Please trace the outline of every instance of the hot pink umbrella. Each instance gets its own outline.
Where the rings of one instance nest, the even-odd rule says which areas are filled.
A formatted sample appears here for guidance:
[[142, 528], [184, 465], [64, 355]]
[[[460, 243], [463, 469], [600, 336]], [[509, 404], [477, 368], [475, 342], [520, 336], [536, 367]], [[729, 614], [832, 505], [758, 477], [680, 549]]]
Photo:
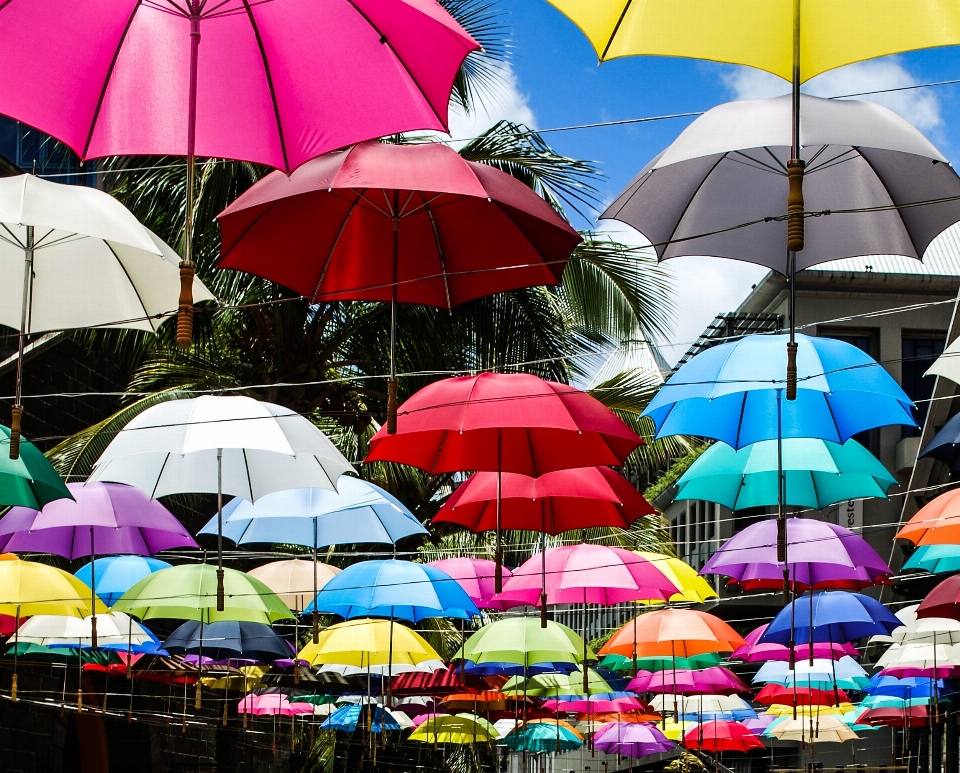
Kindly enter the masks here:
[[570, 712], [596, 714], [617, 713], [626, 713], [640, 709], [647, 709], [645, 705], [636, 698], [627, 696], [627, 697], [606, 698], [600, 697], [589, 697], [566, 700], [552, 699], [545, 702], [543, 707], [552, 711]]
[[[758, 643], [767, 628], [766, 624], [753, 630], [744, 638], [745, 644], [736, 649], [729, 657], [749, 662], [782, 661], [787, 663], [790, 659], [790, 651], [788, 646], [774, 643]], [[851, 643], [814, 642], [813, 647], [813, 658], [838, 660], [845, 656], [859, 658], [859, 652]], [[810, 644], [795, 645], [795, 658], [801, 660], [810, 657]]]
[[[498, 600], [494, 599], [495, 591], [495, 562], [490, 560], [460, 557], [433, 561], [429, 565], [437, 568], [449, 575], [458, 582], [477, 607], [484, 609], [504, 610], [505, 606]], [[505, 566], [502, 570], [505, 580], [513, 575]]]
[[[290, 172], [308, 159], [357, 142], [407, 130], [447, 128], [447, 108], [453, 81], [466, 55], [479, 45], [433, 0], [285, 0], [276, 3], [251, 0], [96, 0], [82, 3], [33, 0], [0, 5], [0, 47], [4, 52], [5, 76], [0, 84], [0, 112], [57, 137], [84, 159], [118, 155], [180, 155], [188, 158], [186, 234], [192, 234], [193, 164], [196, 155], [262, 163]], [[192, 257], [189, 237], [181, 273], [184, 290], [192, 283]], [[192, 311], [192, 293], [181, 297], [181, 311]], [[24, 30], [41, 28], [44, 35], [25, 35]]]
[[627, 690], [639, 693], [645, 692], [670, 693], [683, 695], [712, 694], [731, 694], [739, 692], [750, 692], [750, 687], [734, 673], [723, 667], [712, 667], [703, 670], [669, 669], [653, 673], [642, 672], [628, 684]]
[[426, 721], [449, 715], [444, 713], [425, 713], [411, 719], [414, 729], [418, 727]]
[[289, 716], [313, 713], [313, 705], [306, 703], [291, 703], [286, 695], [279, 693], [259, 694], [249, 693], [237, 705], [238, 713], [257, 716], [266, 715], [274, 715]]

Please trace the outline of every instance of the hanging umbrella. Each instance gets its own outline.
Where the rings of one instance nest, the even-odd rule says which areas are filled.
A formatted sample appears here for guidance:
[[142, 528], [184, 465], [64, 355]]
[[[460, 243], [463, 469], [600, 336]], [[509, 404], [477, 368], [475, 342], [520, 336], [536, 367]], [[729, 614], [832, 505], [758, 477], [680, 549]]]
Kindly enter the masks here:
[[150, 631], [121, 612], [111, 612], [96, 615], [99, 640], [98, 644], [93, 641], [92, 616], [88, 615], [82, 618], [66, 615], [37, 614], [22, 624], [17, 632], [17, 643], [30, 643], [45, 647], [95, 647], [127, 650], [128, 645], [139, 648], [147, 645], [148, 649], [156, 649], [159, 643]]
[[247, 694], [237, 705], [237, 713], [258, 716], [270, 715], [291, 716], [306, 714], [313, 714], [313, 707], [309, 704], [292, 702], [287, 695], [279, 694]]
[[907, 572], [911, 570], [925, 571], [934, 574], [946, 574], [960, 571], [960, 545], [952, 544], [929, 544], [917, 547], [902, 567], [902, 571]]
[[743, 639], [727, 624], [713, 615], [693, 610], [665, 609], [641, 615], [623, 625], [601, 648], [600, 654], [632, 655], [635, 651], [638, 657], [651, 656], [689, 657], [709, 652], [731, 652], [744, 643]]
[[858, 712], [856, 722], [865, 725], [896, 727], [900, 728], [909, 727], [923, 727], [929, 724], [930, 719], [928, 706], [916, 706], [894, 707], [885, 707], [869, 708]]
[[[489, 689], [495, 685], [480, 678], [464, 674], [456, 667], [449, 670], [426, 673], [405, 673], [394, 678], [391, 688], [391, 693], [395, 696], [409, 696], [413, 697], [432, 696], [438, 697], [468, 691], [480, 692]], [[502, 686], [505, 678], [497, 686]]]
[[82, 618], [94, 613], [98, 615], [108, 613], [107, 609], [98, 598], [91, 607], [91, 589], [71, 574], [52, 566], [25, 560], [1, 560], [0, 565], [0, 613], [14, 617], [40, 615], [60, 615]]
[[820, 706], [834, 706], [838, 700], [842, 702], [849, 702], [849, 699], [843, 691], [838, 691], [836, 696], [832, 690], [826, 690], [808, 686], [798, 687], [791, 687], [774, 683], [767, 683], [757, 694], [754, 699], [764, 705], [780, 704], [791, 706], [809, 705]]
[[350, 619], [358, 617], [386, 617], [418, 622], [422, 619], [436, 617], [451, 617], [467, 619], [480, 614], [479, 610], [459, 584], [447, 574], [429, 565], [393, 559], [364, 561], [348, 567], [328, 582], [304, 611], [308, 613], [315, 609]]
[[[445, 379], [421, 389], [404, 403], [398, 417], [398, 434], [390, 435], [382, 428], [371, 440], [367, 461], [390, 461], [418, 467], [431, 474], [469, 470], [503, 473], [510, 472], [536, 477], [553, 471], [593, 465], [618, 465], [643, 442], [620, 418], [590, 395], [571, 387], [523, 373], [505, 374], [484, 373], [476, 376]], [[502, 590], [501, 516], [496, 524], [497, 537], [495, 591]], [[502, 493], [502, 479], [497, 488]]]
[[366, 142], [312, 160], [291, 174], [278, 171], [254, 185], [218, 216], [222, 231], [220, 267], [244, 270], [285, 286], [312, 300], [390, 301], [391, 309], [387, 432], [396, 433], [396, 384], [395, 355], [397, 302], [425, 304], [449, 310], [472, 299], [529, 286], [559, 284], [565, 263], [582, 238], [546, 201], [524, 183], [489, 165], [469, 161], [443, 143], [397, 144]]
[[748, 729], [756, 735], [761, 735], [763, 731], [779, 718], [778, 715], [765, 712], [754, 719], [743, 720], [742, 724]]
[[[321, 730], [336, 730], [344, 732], [354, 732], [358, 726], [365, 726], [370, 732], [378, 733], [390, 730], [401, 730], [400, 725], [388, 710], [379, 706], [373, 707], [372, 718], [362, 705], [349, 705], [340, 708], [328, 717], [321, 725]], [[368, 717], [370, 721], [369, 726], [364, 725], [364, 717]]]
[[176, 493], [216, 493], [218, 497], [218, 609], [223, 611], [222, 518], [222, 494], [229, 494], [253, 501], [262, 495], [289, 488], [316, 487], [335, 489], [339, 476], [354, 469], [331, 441], [312, 422], [288, 409], [242, 396], [206, 396], [197, 398], [173, 400], [148, 408], [125, 425], [99, 457], [88, 482], [111, 481], [136, 486], [153, 498]]
[[324, 563], [298, 559], [290, 559], [264, 564], [249, 571], [248, 574], [266, 585], [294, 612], [302, 612], [313, 597], [310, 591], [315, 570], [318, 577], [318, 586], [322, 587], [340, 572], [340, 568]]
[[953, 489], [939, 495], [922, 507], [895, 535], [895, 539], [905, 539], [920, 547], [927, 545], [942, 545], [947, 546], [960, 544], [960, 489]]
[[600, 726], [594, 735], [592, 740], [593, 748], [604, 753], [635, 758], [640, 758], [653, 754], [671, 751], [676, 746], [655, 725], [618, 722], [610, 722]]
[[814, 743], [839, 743], [860, 738], [854, 731], [847, 726], [840, 717], [828, 715], [822, 715], [814, 722], [808, 717], [801, 717], [797, 719], [786, 717], [770, 725], [763, 733], [764, 737], [775, 738], [781, 741], [796, 741]]
[[[92, 562], [84, 565], [74, 575], [82, 582], [91, 587], [99, 598], [108, 606], [112, 606], [135, 583], [154, 572], [171, 567], [169, 563], [155, 558], [132, 555], [106, 556], [97, 560], [95, 567]], [[94, 567], [96, 571], [95, 582], [93, 575]]]
[[385, 620], [354, 619], [330, 627], [321, 631], [318, 643], [309, 643], [298, 653], [298, 658], [308, 661], [313, 666], [328, 664], [349, 665], [365, 668], [390, 664], [401, 665], [407, 664], [414, 665], [429, 660], [439, 660], [440, 656], [433, 649], [419, 634], [400, 624], [392, 624]]
[[[709, 652], [687, 657], [653, 656], [636, 658], [637, 670], [651, 672], [666, 670], [692, 670], [712, 667], [718, 665], [722, 660], [722, 656], [715, 652]], [[615, 654], [604, 654], [599, 663], [600, 668], [609, 668], [617, 672], [632, 672], [634, 668], [634, 661], [632, 657]]]
[[960, 675], [960, 644], [951, 644], [915, 643], [905, 644], [895, 643], [880, 656], [875, 665], [881, 668], [881, 674], [897, 677], [954, 678]]
[[[863, 446], [851, 439], [842, 445], [817, 439], [789, 438], [781, 442], [781, 455], [786, 505], [819, 510], [850, 499], [886, 498], [888, 490], [898, 482]], [[777, 505], [778, 443], [774, 440], [759, 442], [737, 450], [723, 443], [715, 443], [695, 461], [677, 481], [678, 491], [675, 499], [717, 502], [731, 510]]]
[[[119, 327], [155, 332], [167, 314], [175, 308], [180, 284], [177, 267], [180, 258], [114, 197], [93, 187], [61, 184], [26, 174], [0, 179], [0, 221], [4, 230], [0, 245], [0, 270], [4, 280], [0, 285], [0, 323], [20, 331], [11, 433], [10, 459], [18, 458], [22, 407], [21, 394], [24, 351], [27, 336], [44, 332], [91, 327]], [[198, 300], [215, 300], [199, 280], [193, 279], [189, 285]]]
[[746, 752], [752, 749], [763, 748], [763, 743], [755, 734], [746, 727], [738, 722], [723, 721], [708, 721], [688, 730], [684, 736], [684, 744], [685, 748], [703, 749], [712, 753], [723, 752]]
[[191, 620], [178, 627], [164, 642], [164, 648], [173, 654], [200, 654], [216, 661], [232, 659], [248, 659], [267, 663], [294, 655], [290, 644], [266, 624], [240, 621], [221, 621], [208, 624]]
[[[710, 599], [719, 597], [717, 592], [701, 577], [693, 567], [677, 557], [644, 551], [635, 551], [642, 557], [651, 562], [681, 590], [670, 597], [669, 601], [676, 602], [685, 601], [695, 603], [702, 603]], [[659, 599], [645, 599], [641, 602], [648, 605], [660, 603]]]
[[[505, 605], [494, 597], [495, 562], [484, 559], [461, 557], [431, 561], [429, 565], [451, 576], [464, 590], [479, 609], [492, 609], [501, 611], [505, 609]], [[505, 578], [509, 579], [513, 575], [505, 566], [502, 571]]]
[[583, 686], [584, 682], [582, 669], [578, 669], [568, 674], [554, 673], [537, 674], [526, 678], [519, 676], [511, 677], [502, 688], [503, 693], [513, 696], [525, 696], [544, 699], [561, 699], [584, 698], [598, 696], [608, 696], [613, 694], [613, 687], [594, 669], [588, 668], [586, 690]]
[[960, 575], [955, 575], [941, 582], [928, 593], [917, 609], [917, 618], [947, 618], [955, 621], [960, 620]]
[[[513, 711], [521, 704], [526, 702], [522, 694], [507, 695], [497, 690], [486, 690], [476, 693], [468, 692], [449, 695], [443, 698], [439, 703], [444, 710], [450, 712], [466, 711], [479, 712], [492, 712]], [[528, 698], [529, 702], [532, 702], [532, 698]]]
[[879, 602], [865, 595], [840, 591], [827, 591], [814, 594], [808, 605], [807, 599], [798, 599], [779, 612], [760, 639], [760, 643], [769, 642], [787, 644], [793, 641], [804, 643], [813, 641], [844, 642], [876, 634], [888, 634], [902, 625], [901, 621]]
[[776, 683], [787, 686], [838, 687], [836, 698], [839, 703], [839, 689], [862, 690], [869, 682], [866, 672], [857, 662], [847, 656], [836, 661], [815, 659], [812, 665], [809, 661], [795, 662], [792, 668], [789, 663], [774, 661], [765, 662], [751, 680], [756, 684], [763, 683]]
[[319, 6], [302, 0], [279, 7], [249, 6], [232, 0], [210, 6], [202, 2], [145, 4], [131, 1], [110, 5], [94, 20], [50, 5], [8, 10], [3, 21], [12, 28], [28, 29], [37, 17], [52, 20], [43, 44], [7, 47], [16, 84], [0, 90], [0, 111], [58, 138], [83, 160], [114, 155], [179, 155], [187, 157], [185, 251], [178, 340], [184, 347], [191, 342], [193, 299], [189, 291], [194, 270], [192, 257], [194, 168], [196, 154], [265, 164], [290, 172], [306, 160], [357, 141], [415, 129], [446, 130], [450, 89], [466, 55], [479, 47], [442, 8], [389, 0]]
[[711, 667], [701, 670], [686, 670], [676, 669], [640, 674], [629, 683], [628, 689], [636, 693], [651, 692], [661, 693], [672, 692], [678, 694], [726, 694], [749, 691], [750, 687], [734, 673], [725, 668]]
[[584, 743], [583, 739], [575, 731], [556, 722], [530, 721], [519, 725], [504, 737], [503, 743], [509, 751], [516, 752], [550, 753], [570, 750], [580, 748]]
[[[960, 423], [953, 416], [938, 432], [925, 448], [921, 452], [918, 458], [929, 458], [936, 459], [944, 463], [954, 472], [960, 462]], [[948, 495], [943, 493], [938, 499]]]
[[412, 671], [417, 672], [430, 672], [447, 669], [446, 663], [439, 659], [431, 659], [412, 664], [402, 664], [396, 665], [389, 663], [382, 665], [357, 666], [346, 664], [325, 664], [318, 670], [322, 673], [332, 672], [346, 676], [355, 676], [369, 674], [386, 679], [395, 674], [399, 674]]
[[569, 628], [553, 621], [548, 621], [547, 629], [541, 628], [537, 619], [521, 617], [508, 617], [482, 627], [468, 638], [455, 656], [453, 660], [465, 660], [482, 667], [486, 665], [494, 666], [502, 673], [508, 673], [503, 669], [513, 666], [513, 675], [532, 676], [537, 664], [549, 664], [548, 669], [553, 671], [555, 665], [566, 664], [571, 672], [585, 659], [594, 659], [594, 654], [585, 644], [582, 638]]
[[636, 697], [629, 695], [616, 695], [602, 694], [597, 696], [575, 697], [571, 696], [561, 699], [551, 699], [544, 702], [543, 707], [554, 712], [578, 713], [587, 715], [610, 714], [624, 713], [639, 710], [645, 710], [645, 706]]
[[[790, 648], [786, 645], [771, 643], [759, 643], [767, 628], [767, 623], [751, 631], [744, 639], [745, 644], [738, 648], [730, 655], [731, 659], [742, 660], [749, 663], [771, 661], [790, 661]], [[813, 657], [819, 659], [830, 659], [837, 660], [845, 656], [859, 657], [859, 651], [851, 643], [821, 642], [815, 642], [794, 646], [794, 657], [801, 660], [809, 659], [811, 647], [813, 648]]]
[[483, 743], [500, 738], [499, 734], [492, 723], [481, 717], [468, 713], [463, 713], [455, 715], [435, 715], [419, 723], [413, 733], [409, 736], [408, 740], [435, 744], [439, 743], [468, 744], [478, 742]]
[[960, 352], [960, 338], [956, 338], [946, 346], [944, 350], [932, 365], [924, 374], [924, 376], [941, 376], [957, 383], [960, 383], [960, 371], [957, 366], [958, 364], [957, 357]]
[[[856, 590], [881, 582], [888, 582], [893, 572], [872, 547], [860, 536], [841, 526], [812, 519], [791, 518], [786, 521], [786, 548], [791, 586], [797, 591], [828, 588], [843, 588]], [[778, 544], [779, 524], [774, 518], [748, 526], [725, 542], [701, 569], [701, 574], [720, 574], [729, 577], [746, 590], [781, 587], [785, 564], [778, 561]]]
[[669, 711], [686, 719], [693, 719], [699, 721], [707, 721], [715, 715], [724, 715], [729, 719], [737, 720], [756, 717], [756, 713], [746, 701], [738, 696], [709, 695], [681, 696], [669, 694], [661, 694], [653, 697], [650, 703], [651, 708], [659, 712]]
[[687, 730], [692, 727], [696, 726], [697, 723], [691, 720], [678, 720], [669, 719], [660, 724], [661, 730], [668, 739], [679, 743]]
[[[43, 454], [29, 441], [20, 439], [18, 454], [14, 458], [10, 454], [0, 453], [0, 502], [4, 505], [21, 506], [39, 509], [55, 500], [72, 498], [72, 495], [57, 472]], [[12, 449], [11, 430], [0, 424], [0, 447], [7, 443]]]
[[203, 564], [173, 566], [151, 574], [136, 583], [114, 605], [114, 611], [122, 611], [142, 619], [161, 618], [202, 621], [206, 624], [227, 620], [269, 624], [277, 620], [288, 619], [292, 617], [289, 609], [268, 587], [256, 579], [240, 571], [229, 569], [223, 570], [224, 600], [223, 610], [218, 610], [217, 574], [213, 567]]

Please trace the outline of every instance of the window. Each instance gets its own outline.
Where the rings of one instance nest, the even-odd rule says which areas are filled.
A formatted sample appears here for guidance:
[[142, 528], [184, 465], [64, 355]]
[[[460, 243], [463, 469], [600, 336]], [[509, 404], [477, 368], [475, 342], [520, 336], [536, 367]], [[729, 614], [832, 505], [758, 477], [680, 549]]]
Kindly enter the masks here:
[[[918, 404], [914, 415], [921, 427], [927, 412], [929, 403], [924, 402], [932, 396], [934, 379], [923, 377], [926, 371], [945, 349], [946, 334], [942, 332], [928, 333], [905, 331], [902, 337], [902, 386], [907, 395]], [[920, 428], [903, 427], [903, 438], [920, 434]]]

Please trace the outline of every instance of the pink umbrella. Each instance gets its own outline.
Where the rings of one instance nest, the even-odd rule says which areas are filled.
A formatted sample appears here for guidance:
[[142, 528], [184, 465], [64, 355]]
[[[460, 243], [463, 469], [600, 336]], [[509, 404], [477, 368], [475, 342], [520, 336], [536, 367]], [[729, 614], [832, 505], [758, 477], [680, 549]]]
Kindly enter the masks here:
[[[460, 557], [433, 561], [429, 565], [437, 568], [449, 575], [458, 582], [477, 607], [484, 609], [504, 610], [506, 608], [502, 602], [494, 598], [495, 592], [495, 562], [490, 560]], [[513, 575], [505, 566], [502, 570], [505, 581]]]
[[652, 673], [640, 672], [628, 685], [627, 690], [639, 693], [645, 692], [668, 693], [684, 695], [711, 694], [731, 694], [739, 692], [750, 692], [750, 687], [734, 673], [723, 667], [712, 667], [703, 670], [670, 669]]
[[[0, 46], [4, 52], [5, 76], [0, 84], [0, 112], [57, 137], [84, 159], [118, 155], [178, 155], [188, 157], [186, 233], [192, 235], [194, 159], [196, 155], [258, 162], [289, 172], [310, 158], [364, 140], [415, 129], [446, 130], [450, 90], [463, 59], [479, 45], [433, 0], [284, 0], [280, 2], [250, 2], [246, 0], [93, 0], [83, 3], [34, 0], [0, 5]], [[178, 342], [192, 333], [192, 251], [188, 237], [183, 263]], [[23, 31], [42, 27], [44, 35], [24, 35]]]
[[[790, 651], [788, 646], [772, 643], [758, 643], [767, 628], [765, 624], [755, 629], [744, 638], [745, 644], [740, 646], [730, 655], [731, 659], [737, 659], [748, 662], [782, 661], [787, 663], [790, 659]], [[859, 652], [851, 643], [814, 642], [813, 647], [813, 658], [840, 660], [844, 656], [859, 658]], [[795, 645], [795, 658], [801, 660], [810, 657], [810, 644]]]
[[449, 715], [444, 713], [425, 713], [411, 719], [414, 729], [418, 727], [426, 721]]
[[543, 707], [552, 711], [598, 714], [606, 714], [625, 713], [648, 708], [636, 698], [627, 696], [614, 698], [592, 697], [579, 698], [570, 700], [549, 700], [544, 703]]
[[290, 716], [313, 713], [313, 705], [306, 703], [291, 703], [286, 695], [279, 693], [259, 694], [249, 693], [237, 704], [238, 713], [256, 716], [271, 715]]

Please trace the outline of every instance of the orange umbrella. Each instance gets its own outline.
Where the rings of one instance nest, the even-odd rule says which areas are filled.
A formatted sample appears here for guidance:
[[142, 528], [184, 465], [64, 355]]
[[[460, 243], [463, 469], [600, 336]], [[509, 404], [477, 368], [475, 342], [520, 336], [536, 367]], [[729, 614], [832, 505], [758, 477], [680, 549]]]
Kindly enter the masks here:
[[920, 509], [896, 535], [895, 539], [906, 539], [918, 546], [940, 544], [960, 544], [960, 489], [954, 489], [938, 496]]
[[745, 643], [743, 638], [726, 623], [714, 615], [694, 610], [667, 609], [643, 614], [621, 627], [601, 649], [599, 654], [617, 654], [629, 657], [636, 653], [636, 657], [690, 657], [710, 652], [730, 652]]
[[[445, 710], [453, 712], [467, 711], [471, 712], [478, 711], [503, 711], [514, 708], [525, 700], [522, 695], [514, 695], [508, 696], [497, 690], [486, 690], [476, 694], [470, 693], [458, 693], [447, 696], [440, 701]], [[526, 701], [532, 703], [532, 699]]]

